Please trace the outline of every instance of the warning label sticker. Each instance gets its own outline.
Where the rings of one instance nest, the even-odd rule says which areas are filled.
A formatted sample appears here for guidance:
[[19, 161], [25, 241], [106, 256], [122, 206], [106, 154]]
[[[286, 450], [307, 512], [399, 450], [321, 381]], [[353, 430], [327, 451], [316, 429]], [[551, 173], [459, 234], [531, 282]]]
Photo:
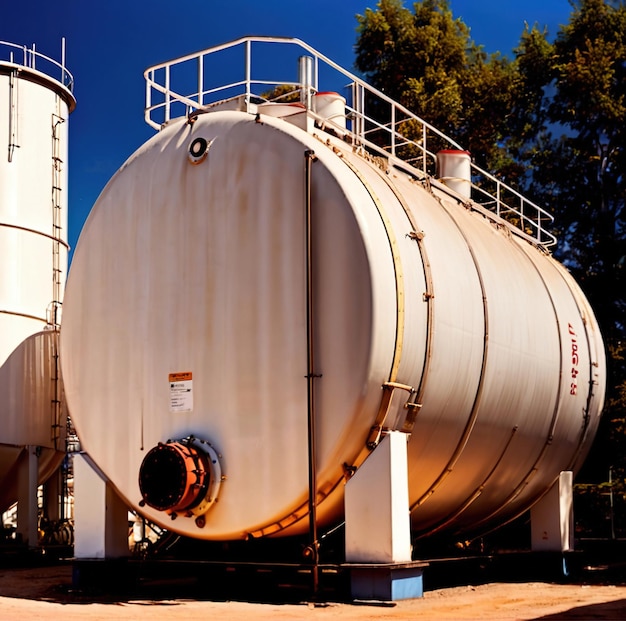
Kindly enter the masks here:
[[193, 409], [193, 397], [192, 372], [182, 372], [178, 373], [169, 373], [170, 399], [170, 412], [191, 412]]

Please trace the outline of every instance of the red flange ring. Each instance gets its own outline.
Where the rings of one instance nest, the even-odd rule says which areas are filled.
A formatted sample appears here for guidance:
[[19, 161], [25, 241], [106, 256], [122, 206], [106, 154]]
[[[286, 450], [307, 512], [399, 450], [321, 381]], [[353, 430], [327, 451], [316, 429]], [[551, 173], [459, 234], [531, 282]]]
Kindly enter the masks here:
[[210, 484], [211, 472], [207, 455], [193, 446], [177, 441], [171, 441], [167, 443], [160, 443], [146, 454], [139, 471], [139, 484], [143, 501], [152, 508], [170, 513], [189, 511], [202, 502], [206, 495]]

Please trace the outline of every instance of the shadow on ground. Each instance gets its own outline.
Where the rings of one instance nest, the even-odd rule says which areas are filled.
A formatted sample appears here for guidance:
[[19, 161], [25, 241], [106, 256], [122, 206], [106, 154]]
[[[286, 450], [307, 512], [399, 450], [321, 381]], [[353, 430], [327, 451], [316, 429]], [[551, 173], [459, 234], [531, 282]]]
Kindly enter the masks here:
[[621, 621], [626, 619], [626, 599], [621, 599], [616, 601], [577, 607], [563, 612], [535, 618], [531, 621], [550, 621], [548, 620], [571, 621], [579, 620], [582, 621], [589, 621], [595, 619]]

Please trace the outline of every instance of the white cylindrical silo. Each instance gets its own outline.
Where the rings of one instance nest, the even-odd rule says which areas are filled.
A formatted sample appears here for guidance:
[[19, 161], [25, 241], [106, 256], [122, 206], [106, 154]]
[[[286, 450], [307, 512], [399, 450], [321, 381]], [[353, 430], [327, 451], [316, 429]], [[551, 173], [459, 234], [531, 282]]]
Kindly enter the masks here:
[[341, 520], [344, 483], [372, 451], [378, 428], [410, 432], [408, 449], [411, 514], [414, 533], [466, 532], [504, 522], [528, 508], [550, 488], [562, 470], [578, 468], [597, 427], [604, 395], [605, 361], [599, 329], [585, 299], [565, 269], [540, 248], [439, 183], [422, 183], [400, 168], [381, 169], [380, 163], [331, 134], [309, 133], [281, 119], [224, 111], [171, 122], [132, 156], [105, 188], [82, 231], [66, 292], [61, 358], [68, 402], [83, 448], [127, 503], [155, 523], [191, 537], [220, 540], [306, 533], [308, 505], [307, 417], [313, 409], [308, 388], [312, 385], [316, 441], [317, 516], [321, 525]]
[[38, 446], [40, 478], [45, 479], [60, 462], [64, 453], [65, 423], [62, 412], [62, 389], [58, 367], [57, 340], [68, 263], [67, 204], [68, 116], [75, 106], [71, 75], [63, 65], [31, 49], [0, 41], [0, 372], [2, 392], [0, 398], [0, 455], [0, 511], [16, 499], [13, 490], [15, 469], [24, 446]]

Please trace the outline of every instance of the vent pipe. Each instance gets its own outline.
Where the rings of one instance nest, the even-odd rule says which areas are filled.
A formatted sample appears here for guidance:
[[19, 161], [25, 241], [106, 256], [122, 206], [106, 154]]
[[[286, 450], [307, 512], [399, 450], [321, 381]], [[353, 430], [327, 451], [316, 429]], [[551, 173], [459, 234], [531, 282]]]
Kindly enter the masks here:
[[442, 150], [437, 153], [437, 178], [448, 187], [464, 198], [468, 200], [471, 196], [471, 157], [469, 152], [461, 150]]
[[301, 89], [301, 102], [305, 105], [307, 110], [311, 110], [311, 102], [312, 92], [314, 87], [313, 82], [313, 58], [309, 56], [301, 56], [299, 59], [299, 81]]

